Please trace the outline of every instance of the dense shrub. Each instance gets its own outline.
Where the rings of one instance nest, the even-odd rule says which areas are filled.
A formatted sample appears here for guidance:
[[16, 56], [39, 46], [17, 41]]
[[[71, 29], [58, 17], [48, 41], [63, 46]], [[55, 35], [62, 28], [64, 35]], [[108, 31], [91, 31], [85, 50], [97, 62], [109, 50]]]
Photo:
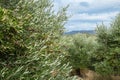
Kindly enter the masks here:
[[72, 80], [72, 78], [67, 76], [70, 70], [70, 68], [69, 63], [64, 63], [65, 58], [64, 57], [66, 51], [62, 50], [61, 45], [62, 45], [59, 41], [61, 35], [63, 31], [63, 27], [65, 22], [67, 18], [66, 13], [66, 8], [61, 9], [56, 15], [53, 10], [53, 5], [51, 1], [47, 0], [6, 0], [2, 1], [0, 0], [0, 79], [3, 80], [53, 80]]
[[91, 60], [91, 58], [92, 54], [96, 48], [97, 42], [95, 41], [96, 37], [95, 36], [91, 36], [86, 34], [77, 34], [70, 36], [66, 36], [67, 39], [66, 40], [67, 43], [63, 43], [66, 44], [66, 47], [68, 51], [68, 55], [66, 55], [67, 59], [70, 63], [73, 68], [89, 68], [93, 69], [92, 63], [94, 62]]
[[99, 46], [96, 51], [95, 54], [95, 56], [94, 56], [96, 59], [95, 67], [97, 71], [103, 74], [112, 74], [116, 75], [120, 74], [120, 13], [116, 18], [111, 24], [109, 28], [108, 28], [103, 24], [99, 26], [98, 25], [97, 32], [97, 39]]

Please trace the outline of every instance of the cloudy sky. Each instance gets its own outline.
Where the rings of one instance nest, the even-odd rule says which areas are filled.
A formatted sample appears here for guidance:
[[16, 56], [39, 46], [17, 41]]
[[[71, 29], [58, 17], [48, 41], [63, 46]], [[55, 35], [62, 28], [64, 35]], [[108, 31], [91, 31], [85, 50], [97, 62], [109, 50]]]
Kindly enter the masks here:
[[70, 5], [67, 12], [68, 15], [72, 15], [71, 19], [70, 17], [66, 25], [65, 26], [65, 27], [67, 31], [80, 30], [94, 30], [96, 26], [96, 24], [100, 24], [100, 23], [104, 22], [104, 24], [108, 25], [115, 17], [120, 11], [120, 0], [54, 0], [55, 9], [56, 11], [60, 8], [65, 6], [69, 4]]

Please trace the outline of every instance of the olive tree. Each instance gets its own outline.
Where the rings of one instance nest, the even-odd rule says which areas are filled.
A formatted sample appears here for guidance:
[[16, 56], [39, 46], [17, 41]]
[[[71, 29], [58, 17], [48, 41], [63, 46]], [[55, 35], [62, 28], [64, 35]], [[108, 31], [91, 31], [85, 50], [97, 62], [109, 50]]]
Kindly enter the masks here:
[[117, 17], [116, 15], [115, 21], [114, 19], [112, 23], [111, 23], [110, 27], [107, 28], [104, 24], [103, 24], [99, 26], [98, 25], [97, 32], [97, 39], [99, 46], [95, 53], [96, 62], [95, 67], [97, 71], [103, 74], [110, 74], [119, 75], [120, 73], [120, 15], [119, 13]]
[[57, 13], [54, 12], [53, 7], [54, 6], [50, 0], [6, 0], [2, 1], [0, 0], [0, 49], [0, 75], [0, 79], [5, 80], [32, 80], [70, 80], [73, 78], [68, 77], [68, 72], [69, 74], [70, 68], [69, 63], [64, 63], [64, 54], [66, 53], [62, 48], [61, 44], [59, 40], [61, 35], [63, 32], [63, 28], [65, 23], [67, 19], [66, 12], [67, 7], [66, 7], [62, 9]]

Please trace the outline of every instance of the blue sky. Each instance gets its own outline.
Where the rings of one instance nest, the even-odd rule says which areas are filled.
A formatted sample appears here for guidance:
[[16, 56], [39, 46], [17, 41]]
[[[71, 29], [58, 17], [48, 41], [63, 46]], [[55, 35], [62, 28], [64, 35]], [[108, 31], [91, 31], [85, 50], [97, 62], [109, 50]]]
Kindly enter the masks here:
[[65, 6], [69, 4], [70, 5], [67, 11], [67, 15], [72, 15], [70, 19], [69, 17], [69, 19], [66, 25], [65, 24], [66, 31], [84, 30], [93, 30], [95, 29], [97, 24], [101, 24], [103, 21], [105, 25], [109, 26], [109, 24], [115, 17], [120, 11], [120, 0], [54, 0], [55, 10], [58, 11], [59, 9], [60, 8]]

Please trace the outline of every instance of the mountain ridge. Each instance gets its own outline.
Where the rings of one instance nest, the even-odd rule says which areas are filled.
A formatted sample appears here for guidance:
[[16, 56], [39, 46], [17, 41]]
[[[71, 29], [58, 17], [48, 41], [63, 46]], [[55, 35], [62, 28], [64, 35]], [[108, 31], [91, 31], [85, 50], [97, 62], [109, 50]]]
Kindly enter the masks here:
[[65, 32], [65, 34], [73, 34], [82, 33], [91, 34], [95, 34], [95, 30], [75, 30], [77, 31], [73, 31]]

